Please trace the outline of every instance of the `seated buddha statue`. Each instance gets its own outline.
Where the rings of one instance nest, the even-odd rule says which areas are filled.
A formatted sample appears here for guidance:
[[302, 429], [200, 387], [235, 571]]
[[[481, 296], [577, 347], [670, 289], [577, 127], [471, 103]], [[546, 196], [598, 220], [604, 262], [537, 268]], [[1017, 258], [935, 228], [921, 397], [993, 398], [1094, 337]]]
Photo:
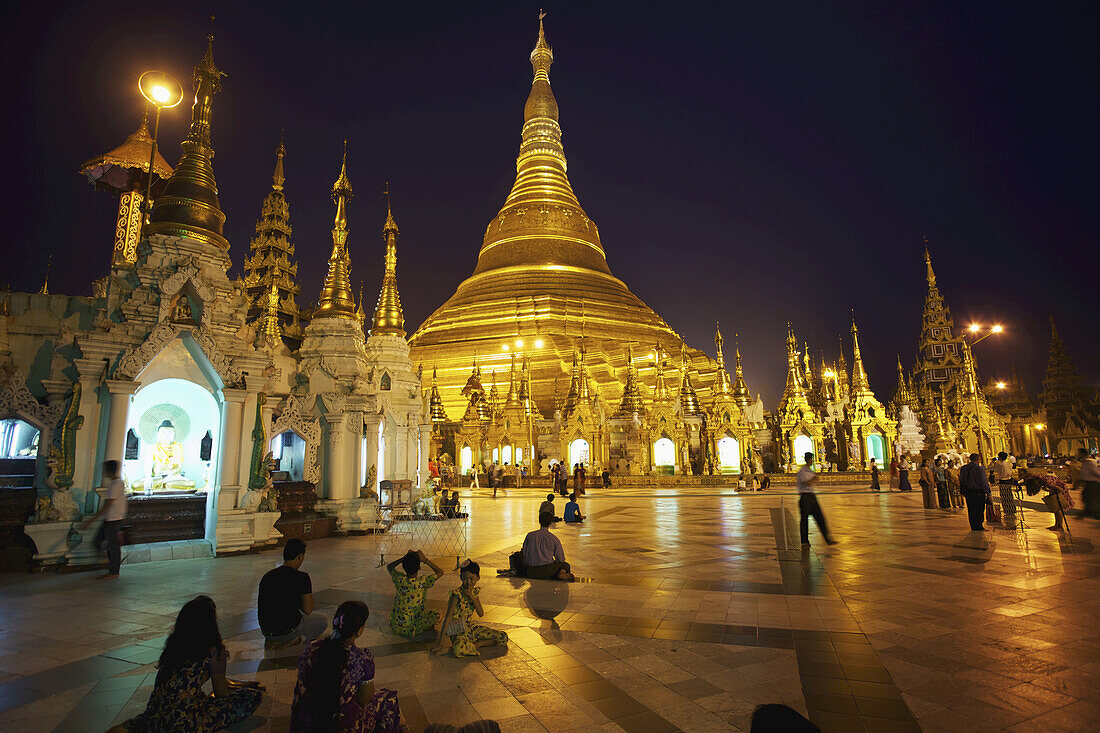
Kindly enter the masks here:
[[151, 462], [150, 475], [134, 481], [131, 488], [136, 491], [194, 490], [196, 483], [183, 476], [183, 448], [181, 443], [175, 441], [175, 429], [170, 420], [163, 420], [157, 431], [157, 441], [151, 448]]

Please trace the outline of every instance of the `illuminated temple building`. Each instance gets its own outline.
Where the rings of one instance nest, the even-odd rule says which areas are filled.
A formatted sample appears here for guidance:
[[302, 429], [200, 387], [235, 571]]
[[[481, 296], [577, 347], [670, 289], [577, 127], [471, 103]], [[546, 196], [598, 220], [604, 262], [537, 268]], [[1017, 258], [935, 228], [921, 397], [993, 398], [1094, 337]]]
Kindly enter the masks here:
[[[553, 459], [612, 472], [623, 482], [706, 475], [719, 484], [746, 474], [794, 472], [809, 452], [824, 471], [864, 472], [899, 455], [974, 450], [980, 439], [989, 453], [1012, 443], [1018, 452], [1068, 451], [1100, 437], [1096, 394], [1084, 389], [1055, 330], [1042, 400], [1034, 408], [1015, 379], [1012, 401], [982, 388], [968, 343], [957, 333], [925, 251], [928, 290], [916, 364], [908, 375], [898, 362], [898, 389], [888, 406], [878, 400], [865, 369], [855, 317], [834, 362], [814, 357], [788, 324], [785, 390], [774, 412], [749, 390], [737, 337], [728, 345], [716, 323], [713, 357], [690, 345], [610, 271], [597, 225], [584, 211], [569, 181], [558, 111], [548, 75], [554, 58], [540, 20], [513, 188], [486, 228], [473, 274], [409, 337], [398, 291], [397, 264], [401, 230], [388, 202], [377, 251], [385, 266], [373, 312], [351, 289], [349, 200], [353, 197], [347, 143], [331, 194], [335, 210], [331, 234], [293, 232], [284, 144], [277, 145], [272, 182], [248, 245], [227, 242], [213, 165], [213, 111], [223, 76], [213, 61], [213, 39], [194, 71], [191, 126], [174, 169], [157, 155], [146, 180], [152, 143], [146, 121], [120, 146], [83, 164], [81, 174], [98, 189], [119, 198], [113, 246], [101, 256], [109, 276], [93, 282], [91, 297], [39, 292], [0, 294], [0, 482], [18, 492], [31, 523], [0, 530], [0, 565], [98, 563], [101, 556], [72, 521], [95, 511], [103, 490], [102, 460], [118, 460], [129, 492], [131, 562], [165, 558], [164, 540], [191, 540], [186, 552], [226, 554], [274, 544], [285, 536], [314, 537], [374, 529], [380, 495], [424, 486], [430, 457], [480, 472], [488, 462], [523, 466], [541, 482]], [[329, 254], [317, 301], [303, 301], [296, 256], [323, 250]], [[147, 186], [153, 201], [144, 223]], [[243, 275], [233, 280], [234, 255]]]

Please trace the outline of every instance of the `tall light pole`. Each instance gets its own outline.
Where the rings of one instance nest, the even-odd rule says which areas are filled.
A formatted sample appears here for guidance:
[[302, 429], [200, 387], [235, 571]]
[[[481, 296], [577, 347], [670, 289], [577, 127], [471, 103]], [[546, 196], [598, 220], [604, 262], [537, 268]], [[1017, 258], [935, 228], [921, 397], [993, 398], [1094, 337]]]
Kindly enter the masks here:
[[1001, 325], [993, 325], [985, 335], [977, 336], [983, 328], [980, 324], [974, 323], [969, 326], [969, 332], [973, 334], [970, 340], [963, 339], [964, 347], [967, 351], [967, 359], [969, 366], [969, 373], [967, 378], [971, 380], [972, 396], [978, 432], [977, 437], [980, 460], [983, 466], [987, 465], [983, 435], [984, 431], [978, 396], [978, 382], [976, 372], [976, 366], [973, 358], [972, 347], [992, 335], [1002, 333], [1004, 329]]
[[144, 224], [148, 224], [151, 212], [151, 193], [152, 171], [157, 148], [157, 141], [159, 130], [159, 120], [162, 109], [175, 107], [182, 101], [183, 93], [180, 83], [173, 77], [165, 72], [157, 71], [147, 71], [140, 76], [138, 82], [139, 89], [144, 98], [156, 109], [152, 139], [149, 166], [147, 172], [147, 184], [145, 198], [143, 202], [144, 215], [143, 220]]

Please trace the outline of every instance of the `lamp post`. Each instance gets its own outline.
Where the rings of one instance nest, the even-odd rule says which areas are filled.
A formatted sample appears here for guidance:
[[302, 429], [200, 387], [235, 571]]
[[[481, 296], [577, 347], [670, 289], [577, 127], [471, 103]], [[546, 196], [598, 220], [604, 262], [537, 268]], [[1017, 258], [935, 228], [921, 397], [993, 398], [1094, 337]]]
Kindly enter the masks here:
[[972, 396], [978, 432], [977, 436], [980, 460], [983, 466], [986, 465], [985, 447], [983, 437], [984, 430], [978, 397], [978, 385], [976, 373], [976, 366], [973, 358], [972, 347], [992, 335], [1002, 333], [1004, 329], [1000, 324], [991, 327], [988, 332], [981, 336], [976, 335], [981, 332], [982, 328], [980, 324], [974, 323], [969, 326], [969, 332], [973, 335], [970, 340], [964, 339], [963, 343], [967, 353], [967, 359], [969, 366], [969, 372], [968, 377], [971, 381]]
[[157, 141], [159, 130], [159, 120], [162, 109], [175, 107], [182, 101], [183, 93], [180, 83], [173, 77], [165, 72], [157, 71], [147, 71], [140, 76], [138, 82], [139, 89], [144, 98], [156, 109], [152, 139], [149, 166], [147, 172], [147, 184], [145, 198], [143, 202], [144, 215], [143, 223], [148, 225], [151, 212], [150, 198], [151, 194], [152, 171], [157, 148]]

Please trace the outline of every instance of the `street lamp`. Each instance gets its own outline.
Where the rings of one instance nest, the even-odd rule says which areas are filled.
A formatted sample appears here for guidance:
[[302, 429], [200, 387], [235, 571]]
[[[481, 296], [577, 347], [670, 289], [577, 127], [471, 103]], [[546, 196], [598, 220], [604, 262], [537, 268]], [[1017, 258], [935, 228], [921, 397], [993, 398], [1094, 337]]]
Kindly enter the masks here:
[[[1003, 326], [999, 324], [991, 326], [988, 332], [980, 336], [976, 336], [983, 328], [981, 324], [973, 323], [969, 327], [969, 332], [975, 336], [968, 340], [963, 338], [963, 344], [968, 356], [971, 382], [973, 389], [972, 395], [978, 431], [977, 439], [980, 459], [983, 465], [986, 465], [986, 460], [983, 436], [984, 431], [978, 398], [978, 384], [975, 364], [972, 352], [972, 346], [977, 344], [994, 334], [1001, 334], [1004, 330]], [[1005, 383], [999, 382], [996, 388], [1003, 389]]]
[[182, 101], [183, 91], [179, 82], [169, 74], [159, 71], [147, 71], [140, 76], [138, 82], [139, 89], [144, 98], [156, 108], [156, 112], [152, 137], [150, 160], [147, 175], [147, 188], [143, 206], [145, 213], [144, 222], [148, 224], [151, 211], [150, 199], [151, 195], [152, 170], [156, 153], [160, 114], [162, 109], [175, 107]]

